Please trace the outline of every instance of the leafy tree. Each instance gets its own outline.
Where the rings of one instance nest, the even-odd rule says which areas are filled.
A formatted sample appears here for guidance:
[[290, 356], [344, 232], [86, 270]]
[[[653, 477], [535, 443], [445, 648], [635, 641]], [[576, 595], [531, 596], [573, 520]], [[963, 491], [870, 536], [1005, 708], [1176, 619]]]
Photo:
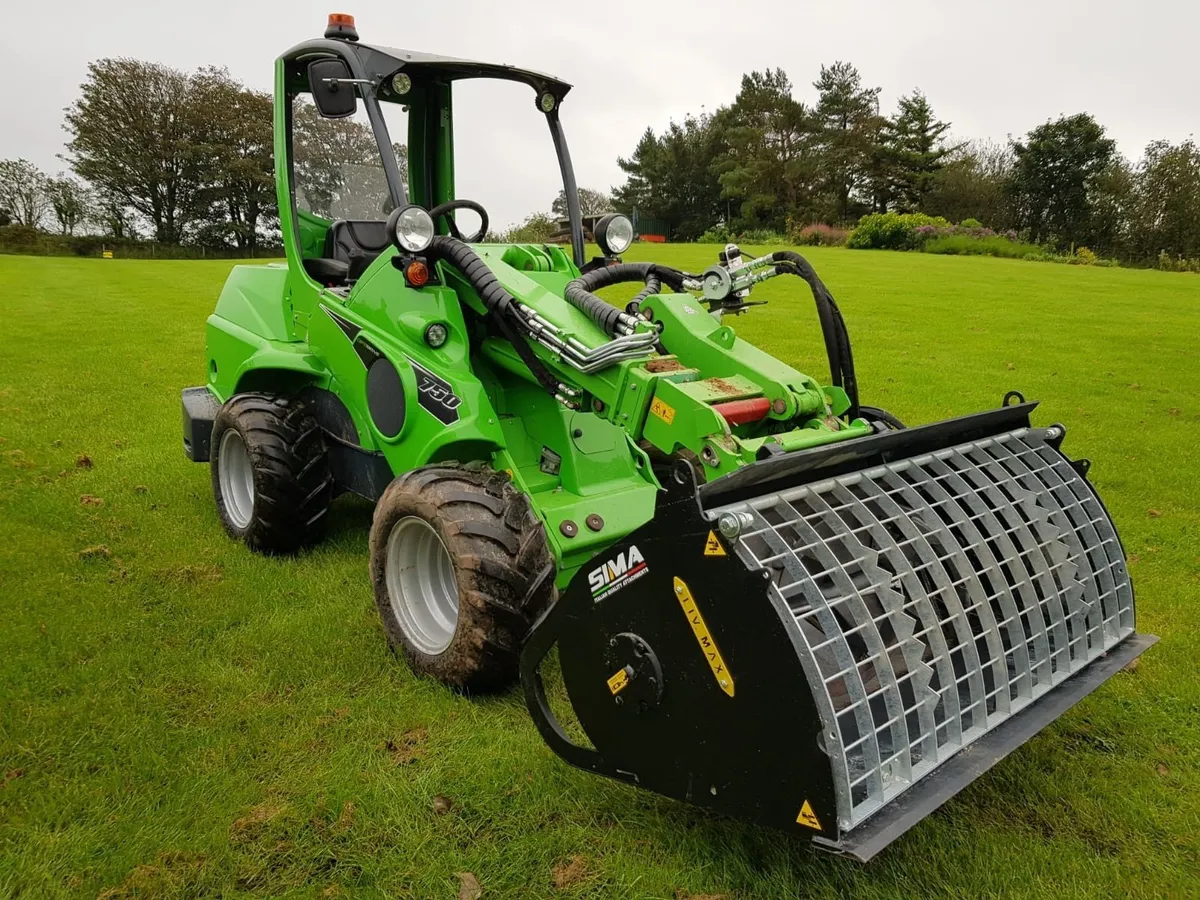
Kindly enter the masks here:
[[[613, 210], [613, 200], [607, 193], [586, 188], [579, 188], [578, 193], [581, 211], [581, 215], [586, 216], [600, 215]], [[551, 212], [561, 218], [566, 218], [568, 214], [565, 188], [562, 189], [552, 204]]]
[[102, 190], [94, 192], [94, 200], [89, 211], [88, 222], [101, 230], [104, 235], [118, 239], [135, 238], [139, 236], [132, 211], [121, 198], [112, 193]]
[[999, 231], [1017, 227], [1011, 196], [1007, 186], [1012, 174], [1015, 158], [1010, 145], [979, 141], [957, 146], [943, 161], [943, 165], [931, 180], [929, 192], [925, 195], [922, 211], [957, 223], [972, 217]]
[[1150, 143], [1135, 175], [1136, 191], [1133, 213], [1136, 248], [1143, 257], [1152, 257], [1164, 252], [1175, 257], [1200, 258], [1200, 147], [1190, 139], [1176, 145], [1161, 140]]
[[293, 163], [297, 201], [300, 207], [326, 218], [373, 218], [390, 211], [391, 199], [382, 167], [378, 146], [370, 129], [356, 118], [328, 119], [321, 117], [312, 102], [298, 98], [293, 107]]
[[152, 224], [156, 240], [178, 244], [192, 224], [203, 217], [209, 205], [206, 187], [211, 179], [213, 162], [204, 150], [205, 104], [196, 101], [198, 78], [165, 66], [127, 58], [103, 59], [90, 64], [77, 101], [67, 109], [65, 126], [71, 137], [67, 145], [73, 170], [105, 193], [146, 218]]
[[88, 218], [90, 212], [91, 192], [82, 182], [69, 176], [63, 175], [56, 178], [48, 180], [46, 189], [48, 200], [62, 235], [73, 235], [76, 228]]
[[826, 175], [826, 185], [833, 202], [832, 216], [838, 221], [847, 221], [851, 216], [851, 199], [866, 183], [878, 143], [879, 125], [879, 88], [866, 88], [857, 69], [849, 63], [839, 61], [830, 66], [822, 65], [819, 78], [813, 83], [819, 94], [816, 112], [821, 134], [822, 167]]
[[1094, 203], [1097, 180], [1113, 161], [1115, 154], [1115, 142], [1105, 136], [1105, 130], [1089, 114], [1083, 113], [1046, 123], [1030, 131], [1025, 141], [1012, 141], [1015, 165], [1010, 187], [1022, 224], [1027, 227], [1032, 241], [1050, 240], [1063, 247], [1069, 244], [1089, 243], [1092, 238]]
[[1131, 223], [1136, 200], [1134, 171], [1126, 159], [1115, 155], [1113, 160], [1095, 179], [1092, 194], [1092, 213], [1088, 248], [1104, 256], [1117, 256], [1127, 258], [1131, 250], [1130, 241], [1132, 236]]
[[628, 176], [626, 184], [613, 190], [613, 203], [619, 211], [631, 213], [636, 209], [642, 216], [663, 221], [678, 240], [690, 240], [700, 235], [725, 212], [721, 187], [714, 162], [725, 148], [720, 116], [688, 116], [682, 123], [674, 122], [658, 137], [650, 128], [643, 134], [630, 158], [618, 158], [618, 164]]
[[888, 195], [900, 212], [912, 212], [922, 209], [947, 156], [954, 149], [945, 145], [945, 136], [950, 127], [949, 123], [937, 120], [927, 99], [919, 89], [899, 99], [897, 114], [884, 125], [882, 131], [882, 151]]
[[6, 210], [16, 224], [32, 228], [38, 227], [49, 208], [48, 179], [36, 166], [24, 159], [0, 161], [0, 207]]
[[782, 231], [788, 217], [803, 218], [809, 215], [814, 203], [814, 189], [819, 165], [815, 157], [815, 123], [810, 111], [792, 97], [792, 84], [782, 69], [743, 74], [740, 90], [732, 106], [718, 113], [727, 149], [725, 156], [717, 164], [722, 194], [727, 200], [740, 200], [739, 228], [767, 228]]
[[210, 179], [203, 194], [208, 204], [207, 242], [224, 245], [230, 242], [239, 249], [253, 252], [258, 245], [262, 229], [272, 227], [278, 220], [274, 175], [272, 111], [273, 103], [270, 94], [250, 90], [231, 78], [225, 69], [202, 69], [194, 79], [193, 99], [206, 125], [196, 136], [211, 164]]
[[549, 214], [540, 212], [529, 215], [522, 223], [511, 228], [504, 232], [488, 234], [487, 241], [497, 243], [544, 243], [559, 230], [555, 218]]
[[400, 176], [402, 181], [407, 184], [409, 176], [409, 167], [407, 146], [399, 143], [393, 143], [392, 148], [397, 164]]

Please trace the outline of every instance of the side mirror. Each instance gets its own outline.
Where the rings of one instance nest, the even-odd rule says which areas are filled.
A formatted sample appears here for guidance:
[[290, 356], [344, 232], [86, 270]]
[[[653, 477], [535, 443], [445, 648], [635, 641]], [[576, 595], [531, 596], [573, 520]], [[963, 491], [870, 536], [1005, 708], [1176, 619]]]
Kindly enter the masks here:
[[339, 58], [322, 58], [310, 63], [308, 69], [308, 79], [313, 100], [321, 116], [325, 118], [343, 118], [353, 115], [357, 108], [357, 98], [354, 80], [346, 62]]

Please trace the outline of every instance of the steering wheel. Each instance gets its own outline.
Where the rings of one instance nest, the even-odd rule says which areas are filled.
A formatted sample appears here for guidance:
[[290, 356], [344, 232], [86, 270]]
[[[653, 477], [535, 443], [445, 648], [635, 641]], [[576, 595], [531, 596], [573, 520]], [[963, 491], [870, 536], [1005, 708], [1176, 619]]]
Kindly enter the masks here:
[[[455, 239], [468, 243], [476, 243], [483, 240], [488, 230], [489, 220], [486, 210], [477, 202], [458, 198], [439, 205], [430, 210], [429, 213], [436, 223], [439, 216], [445, 215], [447, 225], [451, 234]], [[478, 231], [465, 238], [452, 217], [446, 214], [457, 209], [468, 209], [477, 213], [481, 221]]]

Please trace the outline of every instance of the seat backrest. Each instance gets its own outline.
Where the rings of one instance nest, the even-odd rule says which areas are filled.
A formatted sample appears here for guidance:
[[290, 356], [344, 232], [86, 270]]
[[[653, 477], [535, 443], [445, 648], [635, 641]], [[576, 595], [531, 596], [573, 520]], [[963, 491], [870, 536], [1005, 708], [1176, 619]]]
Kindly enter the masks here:
[[327, 232], [325, 253], [326, 257], [344, 262], [349, 266], [346, 281], [355, 281], [389, 244], [385, 222], [376, 220], [349, 220], [341, 219], [333, 222]]

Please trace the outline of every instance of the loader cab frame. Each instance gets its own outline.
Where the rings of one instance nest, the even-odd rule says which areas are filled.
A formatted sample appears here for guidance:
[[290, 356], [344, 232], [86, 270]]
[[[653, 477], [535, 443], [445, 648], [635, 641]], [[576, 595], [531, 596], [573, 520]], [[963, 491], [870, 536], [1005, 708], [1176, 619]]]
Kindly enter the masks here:
[[[547, 119], [568, 203], [573, 258], [577, 267], [584, 264], [584, 236], [575, 176], [559, 114], [561, 103], [571, 86], [550, 76], [527, 70], [328, 38], [307, 41], [288, 50], [275, 62], [274, 143], [280, 225], [294, 292], [351, 283], [359, 273], [352, 265], [345, 276], [329, 259], [330, 230], [337, 229], [335, 244], [345, 232], [347, 242], [364, 250], [368, 262], [385, 247], [384, 222], [390, 210], [412, 202], [429, 209], [455, 198], [453, 83], [460, 79], [483, 78], [526, 83], [532, 90], [531, 100]], [[367, 117], [382, 170], [386, 195], [373, 220], [366, 217], [356, 222], [334, 221], [298, 207], [295, 133], [297, 101], [312, 96], [309, 66], [323, 60], [342, 60], [349, 75], [338, 87], [350, 90]], [[384, 103], [396, 103], [407, 108], [408, 178], [402, 176], [384, 112]], [[439, 233], [450, 233], [446, 220], [437, 222]]]

